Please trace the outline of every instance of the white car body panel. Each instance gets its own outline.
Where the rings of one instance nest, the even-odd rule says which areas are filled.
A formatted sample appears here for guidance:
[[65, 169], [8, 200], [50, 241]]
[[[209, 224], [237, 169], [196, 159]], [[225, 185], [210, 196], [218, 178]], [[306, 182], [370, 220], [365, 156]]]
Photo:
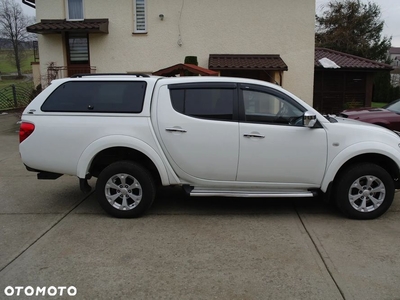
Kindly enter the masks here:
[[[21, 157], [24, 163], [31, 168], [44, 171], [85, 177], [96, 154], [110, 147], [127, 147], [140, 151], [149, 157], [158, 169], [163, 185], [188, 184], [196, 186], [253, 190], [271, 189], [282, 190], [295, 190], [320, 189], [324, 192], [343, 164], [357, 155], [372, 153], [384, 155], [400, 166], [400, 138], [392, 132], [383, 128], [355, 121], [339, 119], [338, 123], [331, 123], [306, 103], [280, 87], [269, 83], [249, 79], [217, 77], [145, 78], [128, 79], [124, 76], [107, 77], [103, 80], [139, 80], [147, 82], [144, 105], [141, 113], [64, 113], [42, 112], [40, 108], [47, 97], [62, 83], [75, 80], [96, 81], [99, 77], [89, 77], [82, 79], [70, 78], [55, 81], [27, 106], [21, 121], [35, 124], [35, 131], [20, 146]], [[179, 83], [200, 83], [202, 82], [232, 82], [259, 85], [278, 90], [298, 102], [305, 110], [315, 114], [320, 128], [312, 128], [293, 126], [204, 120], [187, 116], [173, 110], [167, 85]], [[265, 135], [264, 139], [244, 138], [243, 134], [253, 132]], [[185, 129], [186, 133], [172, 133], [164, 130], [170, 127]]]
[[337, 172], [343, 164], [352, 158], [364, 154], [380, 154], [388, 157], [394, 161], [400, 167], [400, 138], [393, 132], [380, 126], [348, 119], [337, 118], [338, 123], [328, 123], [324, 124], [328, 138], [328, 155], [327, 170], [321, 185], [321, 190], [325, 192], [329, 184], [334, 178]]
[[359, 155], [372, 153], [376, 154], [380, 154], [388, 157], [398, 164], [400, 164], [399, 155], [399, 151], [392, 147], [382, 143], [372, 142], [363, 142], [354, 144], [346, 148], [342, 151], [332, 160], [328, 166], [327, 171], [322, 182], [321, 187], [322, 192], [326, 192], [329, 184], [335, 177], [339, 169], [350, 159]]
[[[32, 168], [52, 172], [77, 176], [81, 178], [85, 177], [90, 163], [96, 154], [105, 149], [113, 147], [127, 147], [146, 153], [159, 170], [163, 183], [170, 184], [163, 160], [160, 157], [155, 140], [151, 138], [152, 134], [150, 130], [148, 117], [137, 117], [130, 115], [120, 117], [97, 115], [79, 115], [66, 113], [61, 115], [50, 115], [42, 116], [34, 115], [21, 119], [34, 124], [36, 128], [32, 135], [36, 138], [27, 139], [20, 146], [20, 151], [25, 154], [22, 157], [25, 164]], [[49, 123], [54, 124], [50, 127], [45, 125]], [[53, 143], [44, 143], [50, 139]], [[99, 126], [99, 124], [107, 124], [107, 126]]]
[[[326, 133], [323, 128], [318, 128], [312, 129], [304, 127], [279, 125], [246, 123], [240, 123], [240, 156], [237, 180], [245, 182], [257, 182], [280, 183], [291, 184], [295, 188], [306, 185], [315, 188], [319, 187], [325, 172], [327, 156], [327, 142]], [[255, 133], [266, 137], [263, 138], [253, 138], [243, 137], [249, 133]]]

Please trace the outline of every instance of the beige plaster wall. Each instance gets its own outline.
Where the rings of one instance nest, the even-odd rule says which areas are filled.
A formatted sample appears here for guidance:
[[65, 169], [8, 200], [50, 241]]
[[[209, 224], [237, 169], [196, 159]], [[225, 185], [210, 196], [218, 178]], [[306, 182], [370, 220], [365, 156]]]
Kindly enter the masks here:
[[41, 79], [40, 64], [37, 62], [31, 62], [32, 72], [33, 83], [35, 88], [40, 84], [41, 84]]
[[38, 21], [42, 19], [61, 19], [65, 18], [65, 5], [64, 0], [37, 0], [35, 1], [36, 5], [36, 20]]
[[[85, 18], [109, 18], [109, 34], [90, 34], [90, 53], [91, 65], [96, 66], [98, 72], [152, 72], [183, 61], [185, 56], [197, 56], [200, 67], [208, 67], [208, 54], [280, 54], [290, 70], [284, 73], [283, 87], [312, 104], [314, 62], [314, 24], [315, 0], [245, 0], [147, 0], [148, 34], [133, 34], [133, 0], [84, 0]], [[39, 40], [40, 45], [42, 70], [43, 63], [54, 60], [60, 65], [66, 65], [63, 46], [54, 46], [49, 43], [61, 43], [61, 35], [51, 35], [56, 37], [49, 38], [45, 36]], [[61, 0], [37, 0], [37, 19], [65, 18], [65, 3]], [[164, 15], [163, 22], [159, 17], [160, 13]], [[180, 39], [182, 46], [177, 45]]]
[[48, 34], [44, 35], [38, 35], [39, 50], [40, 70], [41, 75], [42, 79], [42, 85], [47, 87], [47, 77], [46, 79], [47, 72], [47, 68], [52, 62], [56, 65], [61, 66], [66, 65], [64, 58], [64, 53], [63, 40], [61, 34]]

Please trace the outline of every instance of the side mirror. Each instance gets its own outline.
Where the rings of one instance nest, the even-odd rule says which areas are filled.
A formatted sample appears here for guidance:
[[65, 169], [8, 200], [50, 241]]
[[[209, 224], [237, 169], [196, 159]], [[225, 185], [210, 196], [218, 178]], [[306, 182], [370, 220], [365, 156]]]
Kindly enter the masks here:
[[314, 127], [317, 121], [316, 115], [313, 113], [309, 111], [306, 111], [303, 116], [303, 123], [305, 127], [312, 128]]

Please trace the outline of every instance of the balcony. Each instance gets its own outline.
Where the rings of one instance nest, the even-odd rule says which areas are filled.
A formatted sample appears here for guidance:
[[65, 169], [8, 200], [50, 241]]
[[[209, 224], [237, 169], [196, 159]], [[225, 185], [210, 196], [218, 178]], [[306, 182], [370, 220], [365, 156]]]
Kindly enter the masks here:
[[47, 83], [50, 84], [52, 80], [57, 79], [69, 77], [73, 75], [78, 74], [96, 73], [96, 67], [94, 66], [86, 66], [88, 65], [80, 66], [58, 66], [50, 64], [48, 68], [47, 69]]

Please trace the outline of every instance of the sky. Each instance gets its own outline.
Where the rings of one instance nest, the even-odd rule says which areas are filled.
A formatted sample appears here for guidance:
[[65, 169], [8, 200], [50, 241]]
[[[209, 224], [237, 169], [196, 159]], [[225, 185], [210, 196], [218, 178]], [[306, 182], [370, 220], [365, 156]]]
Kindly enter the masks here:
[[[400, 47], [400, 0], [371, 0], [380, 6], [382, 15], [381, 19], [385, 21], [383, 35], [388, 36], [392, 36], [392, 47]], [[316, 0], [316, 13], [320, 14], [324, 6], [331, 0]], [[32, 16], [35, 16], [35, 9], [31, 8], [26, 5], [22, 4], [22, 7], [25, 13]], [[367, 4], [368, 0], [361, 0], [363, 2]]]
[[[375, 3], [379, 5], [381, 9], [381, 18], [385, 23], [383, 31], [383, 36], [392, 36], [392, 47], [400, 47], [400, 0], [373, 0], [369, 1], [367, 0], [361, 0], [361, 2], [366, 3], [371, 2]], [[320, 15], [324, 6], [331, 0], [316, 0], [316, 13]]]

